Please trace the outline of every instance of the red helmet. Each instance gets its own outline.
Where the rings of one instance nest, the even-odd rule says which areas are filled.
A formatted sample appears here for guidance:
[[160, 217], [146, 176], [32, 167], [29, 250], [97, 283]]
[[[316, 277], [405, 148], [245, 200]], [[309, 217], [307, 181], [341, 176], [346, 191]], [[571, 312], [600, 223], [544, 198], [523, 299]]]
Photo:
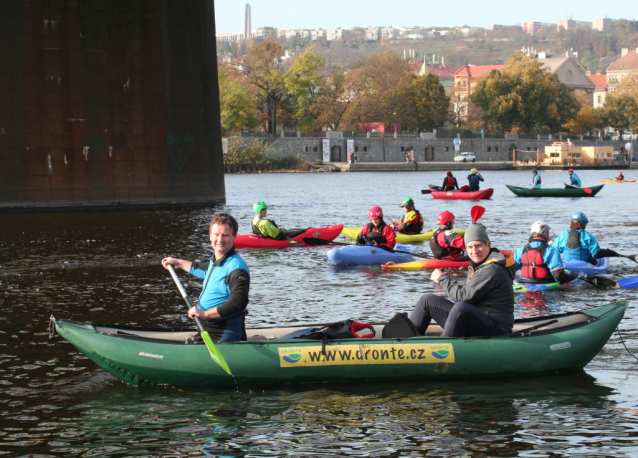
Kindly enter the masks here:
[[452, 173], [449, 169], [447, 172], [447, 174], [451, 174]]
[[623, 174], [623, 172], [621, 171], [618, 172], [621, 174]]
[[446, 224], [455, 220], [455, 219], [454, 215], [450, 212], [446, 211], [440, 213], [437, 217], [437, 223], [442, 226]]
[[570, 169], [572, 168], [568, 169], [568, 172], [574, 172], [574, 169]]
[[373, 206], [369, 211], [369, 219], [383, 218], [383, 212], [380, 206]]

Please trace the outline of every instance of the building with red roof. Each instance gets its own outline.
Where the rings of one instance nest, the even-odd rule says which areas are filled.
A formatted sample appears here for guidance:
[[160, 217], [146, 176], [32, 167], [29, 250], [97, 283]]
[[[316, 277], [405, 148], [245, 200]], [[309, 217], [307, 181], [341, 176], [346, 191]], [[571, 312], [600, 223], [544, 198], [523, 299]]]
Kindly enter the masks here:
[[613, 62], [606, 70], [607, 78], [607, 92], [612, 93], [616, 90], [616, 86], [631, 72], [638, 69], [638, 48], [630, 50], [627, 48], [623, 48], [621, 52], [621, 58]]
[[593, 108], [599, 108], [604, 105], [607, 92], [607, 75], [598, 73], [596, 74], [589, 74], [588, 76], [590, 80], [591, 80], [595, 87], [593, 95]]

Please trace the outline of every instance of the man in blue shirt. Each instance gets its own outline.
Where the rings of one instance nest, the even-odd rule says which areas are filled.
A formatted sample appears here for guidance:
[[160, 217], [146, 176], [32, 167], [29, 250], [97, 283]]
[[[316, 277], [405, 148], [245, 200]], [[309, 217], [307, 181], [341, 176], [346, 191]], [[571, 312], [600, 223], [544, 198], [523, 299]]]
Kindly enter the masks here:
[[[568, 171], [570, 180], [570, 184], [573, 186], [580, 187], [578, 188], [582, 187], [581, 181], [577, 175], [578, 174], [575, 174], [573, 169], [569, 169]], [[568, 183], [563, 183], [566, 184]]]
[[210, 225], [210, 239], [215, 257], [208, 262], [191, 261], [169, 257], [162, 259], [162, 266], [166, 268], [169, 264], [176, 268], [180, 268], [199, 278], [204, 280], [203, 288], [199, 298], [199, 304], [189, 309], [188, 316], [191, 320], [196, 316], [201, 319], [205, 330], [209, 332], [212, 339], [219, 342], [229, 342], [246, 340], [245, 319], [250, 281], [248, 265], [236, 252], [234, 243], [238, 230], [238, 223], [229, 213], [222, 213], [214, 216]]
[[536, 169], [535, 169], [532, 171], [533, 175], [533, 189], [541, 189], [541, 184], [542, 180], [541, 177]]
[[549, 237], [550, 228], [544, 221], [537, 221], [531, 227], [531, 236], [527, 245], [516, 250], [513, 256], [515, 263], [516, 270], [521, 270], [521, 282], [536, 283], [550, 283], [559, 282], [564, 283], [574, 279], [569, 274], [565, 274], [563, 263], [559, 251], [547, 244]]

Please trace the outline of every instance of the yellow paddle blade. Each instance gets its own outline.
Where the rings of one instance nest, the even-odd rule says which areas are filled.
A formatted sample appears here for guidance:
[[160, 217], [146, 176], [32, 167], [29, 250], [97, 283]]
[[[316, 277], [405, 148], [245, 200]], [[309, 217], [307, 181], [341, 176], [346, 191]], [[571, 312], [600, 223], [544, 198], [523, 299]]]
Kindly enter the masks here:
[[200, 333], [208, 349], [212, 359], [223, 369], [230, 375], [232, 375], [230, 369], [225, 360], [223, 356], [217, 347], [212, 340], [208, 332], [205, 331]]

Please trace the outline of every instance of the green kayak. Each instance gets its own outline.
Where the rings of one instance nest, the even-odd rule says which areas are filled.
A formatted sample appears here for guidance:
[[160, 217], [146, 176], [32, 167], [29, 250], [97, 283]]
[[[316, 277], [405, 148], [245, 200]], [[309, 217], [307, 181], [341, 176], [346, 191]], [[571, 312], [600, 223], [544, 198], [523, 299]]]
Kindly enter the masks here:
[[[440, 337], [441, 328], [433, 325], [427, 331], [433, 335], [404, 339], [342, 339], [328, 341], [323, 350], [321, 340], [277, 338], [299, 328], [265, 328], [248, 330], [249, 341], [217, 345], [232, 370], [232, 377], [223, 371], [211, 358], [204, 344], [185, 344], [186, 338], [194, 334], [195, 330], [169, 330], [86, 324], [51, 318], [57, 332], [98, 365], [118, 378], [132, 385], [207, 385], [211, 386], [272, 385], [320, 382], [364, 382], [459, 379], [550, 374], [581, 369], [601, 350], [623, 317], [628, 302], [619, 301], [599, 308], [558, 315], [517, 320], [512, 335], [482, 338], [454, 338]], [[384, 324], [375, 324], [376, 335], [380, 336]]]
[[[590, 197], [594, 196], [602, 189], [604, 185], [594, 186], [587, 188], [549, 188], [535, 189], [519, 187], [508, 185], [506, 185], [509, 190], [519, 197]], [[587, 192], [586, 190], [590, 190], [592, 192]]]

